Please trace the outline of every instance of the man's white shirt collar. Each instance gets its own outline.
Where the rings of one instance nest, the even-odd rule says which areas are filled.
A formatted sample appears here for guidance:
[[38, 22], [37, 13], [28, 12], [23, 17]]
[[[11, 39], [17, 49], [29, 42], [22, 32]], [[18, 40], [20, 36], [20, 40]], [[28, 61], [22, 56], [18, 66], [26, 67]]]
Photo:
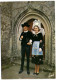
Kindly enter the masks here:
[[24, 33], [28, 32], [28, 30], [26, 31], [24, 31]]

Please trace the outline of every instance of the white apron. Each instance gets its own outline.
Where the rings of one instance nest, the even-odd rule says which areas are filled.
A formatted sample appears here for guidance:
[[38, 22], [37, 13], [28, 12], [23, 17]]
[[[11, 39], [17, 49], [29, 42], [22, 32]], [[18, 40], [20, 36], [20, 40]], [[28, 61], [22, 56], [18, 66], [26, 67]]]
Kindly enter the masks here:
[[43, 51], [39, 52], [39, 47], [40, 41], [35, 41], [33, 42], [32, 51], [32, 55], [43, 55]]

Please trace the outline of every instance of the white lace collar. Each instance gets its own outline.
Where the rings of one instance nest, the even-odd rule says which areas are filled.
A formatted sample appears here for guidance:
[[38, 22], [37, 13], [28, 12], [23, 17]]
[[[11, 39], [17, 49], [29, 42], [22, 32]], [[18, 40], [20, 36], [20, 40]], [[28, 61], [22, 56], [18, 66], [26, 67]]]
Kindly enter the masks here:
[[41, 34], [40, 30], [37, 34], [36, 32], [35, 35], [39, 34], [40, 32]]

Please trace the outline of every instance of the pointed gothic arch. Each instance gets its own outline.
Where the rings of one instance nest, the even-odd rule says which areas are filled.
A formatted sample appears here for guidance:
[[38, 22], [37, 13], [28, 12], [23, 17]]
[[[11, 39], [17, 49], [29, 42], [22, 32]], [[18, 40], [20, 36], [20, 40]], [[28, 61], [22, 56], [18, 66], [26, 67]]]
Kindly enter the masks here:
[[[17, 16], [17, 18], [14, 23], [14, 29], [17, 33], [18, 34], [20, 35], [21, 31], [22, 31], [21, 24], [31, 19], [39, 19], [43, 25], [45, 30], [45, 61], [47, 64], [51, 64], [52, 62], [52, 56], [51, 58], [52, 54], [52, 43], [51, 45], [52, 39], [52, 38], [51, 34], [52, 36], [51, 32], [52, 28], [51, 30], [51, 25], [49, 20], [47, 16], [42, 12], [38, 10], [31, 8], [29, 8], [27, 9], [21, 13], [21, 14]], [[17, 40], [15, 41], [18, 42], [18, 40], [16, 36], [15, 36]], [[18, 43], [15, 44], [18, 45]], [[14, 44], [14, 43], [13, 42], [13, 44]], [[16, 47], [17, 47], [17, 46], [16, 45]]]

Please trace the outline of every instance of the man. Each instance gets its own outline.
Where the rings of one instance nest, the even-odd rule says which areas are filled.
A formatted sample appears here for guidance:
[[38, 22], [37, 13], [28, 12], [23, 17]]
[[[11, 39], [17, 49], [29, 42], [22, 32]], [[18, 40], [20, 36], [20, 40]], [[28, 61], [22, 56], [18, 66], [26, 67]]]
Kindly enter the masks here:
[[19, 40], [21, 40], [21, 67], [19, 73], [22, 73], [23, 71], [24, 62], [25, 54], [26, 52], [27, 62], [27, 74], [30, 74], [29, 67], [29, 63], [30, 51], [30, 46], [31, 42], [30, 44], [31, 40], [30, 39], [32, 38], [32, 34], [29, 30], [28, 32], [28, 29], [30, 25], [27, 24], [29, 23], [26, 23], [22, 24], [23, 31], [20, 36]]

